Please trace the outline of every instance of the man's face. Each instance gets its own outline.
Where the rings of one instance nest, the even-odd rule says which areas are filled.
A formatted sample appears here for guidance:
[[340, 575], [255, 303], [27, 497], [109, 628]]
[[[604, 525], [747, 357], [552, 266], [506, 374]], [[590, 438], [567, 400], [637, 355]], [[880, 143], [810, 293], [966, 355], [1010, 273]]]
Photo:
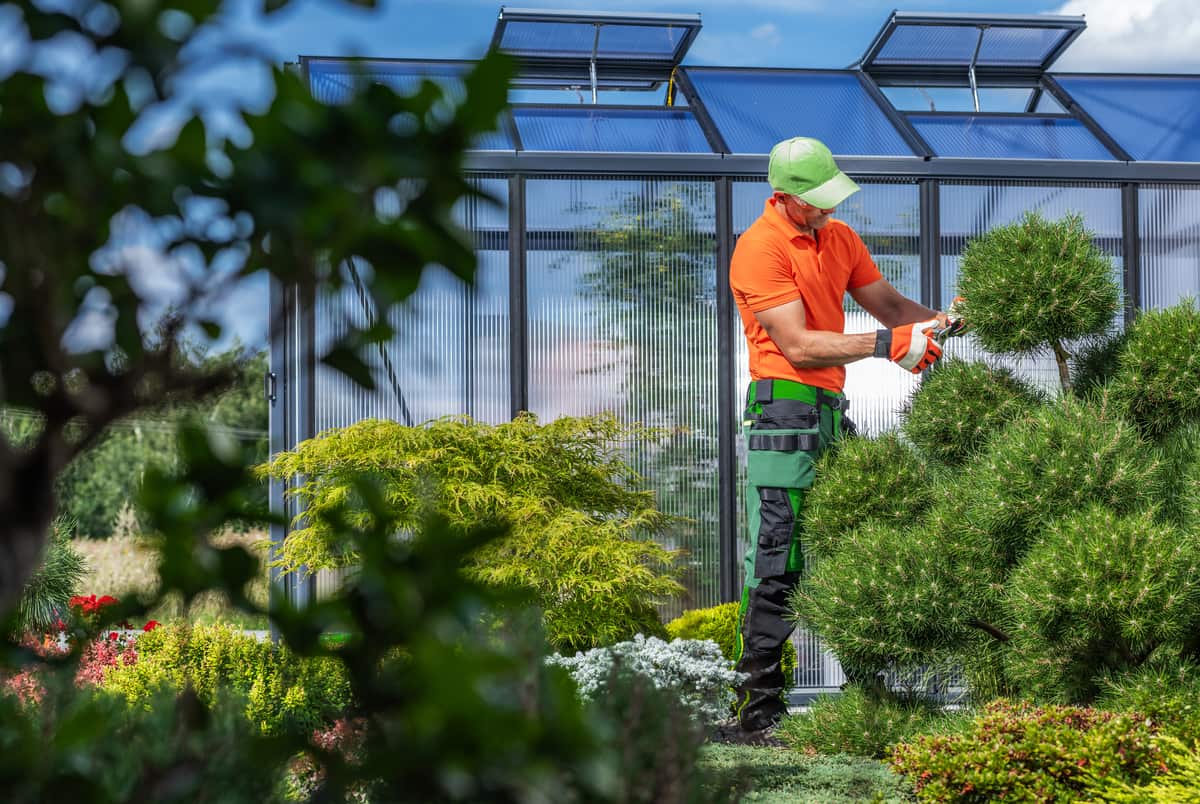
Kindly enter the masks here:
[[813, 206], [790, 194], [780, 193], [778, 195], [785, 207], [788, 217], [794, 224], [814, 230], [818, 230], [825, 227], [836, 208], [821, 209]]

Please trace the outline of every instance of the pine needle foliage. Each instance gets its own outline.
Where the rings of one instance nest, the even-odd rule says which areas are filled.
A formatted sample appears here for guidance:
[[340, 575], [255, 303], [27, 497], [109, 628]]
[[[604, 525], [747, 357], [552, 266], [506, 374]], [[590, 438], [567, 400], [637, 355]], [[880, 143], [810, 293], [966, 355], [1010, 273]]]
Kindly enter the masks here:
[[1200, 310], [1193, 299], [1169, 308], [1143, 311], [1130, 326], [1117, 358], [1118, 368], [1112, 380], [1111, 389], [1113, 400], [1147, 435], [1157, 439], [1188, 422], [1200, 422]]
[[971, 462], [957, 482], [960, 517], [989, 536], [1005, 566], [1014, 564], [1051, 521], [1095, 503], [1106, 505], [1116, 512], [1129, 512], [1154, 506], [1159, 500], [1162, 466], [1147, 442], [1103, 400], [1093, 405], [1067, 397], [1035, 410], [1000, 433], [976, 461]]
[[276, 478], [304, 478], [293, 492], [309, 512], [283, 544], [280, 562], [285, 571], [353, 566], [359, 557], [329, 524], [336, 512], [359, 529], [373, 525], [372, 509], [356, 497], [357, 484], [364, 475], [375, 478], [401, 531], [415, 529], [431, 506], [455, 528], [488, 521], [509, 527], [509, 535], [475, 550], [465, 568], [471, 576], [492, 585], [527, 589], [544, 611], [548, 638], [556, 651], [567, 652], [611, 644], [639, 633], [663, 634], [654, 606], [683, 590], [676, 579], [678, 554], [654, 541], [670, 523], [624, 459], [621, 448], [633, 439], [653, 437], [650, 431], [621, 424], [614, 416], [564, 417], [544, 425], [528, 414], [495, 426], [455, 416], [412, 427], [377, 419], [325, 432], [276, 457], [263, 471]]
[[815, 483], [806, 495], [803, 512], [805, 545], [814, 556], [829, 555], [853, 529], [875, 522], [900, 526], [916, 521], [930, 503], [930, 485], [924, 464], [914, 450], [891, 432], [876, 438], [845, 439], [836, 450], [827, 451], [818, 462]]
[[1102, 506], [1092, 506], [1052, 524], [1007, 581], [1004, 605], [1010, 620], [1011, 649], [1006, 655], [1008, 675], [1025, 691], [1039, 698], [1073, 702], [1093, 700], [1100, 691], [1100, 672], [1115, 673], [1139, 668], [1161, 647], [1175, 645], [1175, 652], [1200, 626], [1200, 540], [1182, 537], [1173, 526], [1155, 523], [1150, 511], [1123, 517]]
[[1108, 331], [1120, 306], [1120, 294], [1110, 259], [1095, 246], [1079, 215], [1069, 215], [1057, 221], [1049, 221], [1032, 211], [1015, 224], [994, 228], [968, 243], [961, 259], [958, 293], [964, 297], [963, 312], [980, 344], [991, 353], [1028, 354], [1051, 349], [1057, 358], [1064, 391], [1070, 388], [1066, 342]]
[[1089, 340], [1079, 347], [1073, 356], [1071, 362], [1072, 392], [1084, 399], [1095, 399], [1107, 388], [1118, 369], [1118, 360], [1128, 338], [1127, 329], [1114, 334]]
[[1017, 378], [1007, 369], [991, 367], [981, 362], [946, 359], [937, 363], [909, 400], [903, 425], [903, 432], [923, 454], [948, 466], [959, 466], [986, 444], [994, 434], [1011, 421], [1020, 417], [1044, 401], [1039, 392]]
[[52, 534], [47, 546], [44, 561], [25, 585], [19, 605], [18, 614], [19, 628], [24, 631], [38, 633], [54, 630], [59, 619], [66, 619], [69, 598], [78, 592], [80, 584], [87, 572], [87, 560], [71, 546], [71, 538], [75, 530], [74, 521], [60, 517], [54, 521]]
[[974, 638], [975, 623], [987, 608], [995, 575], [977, 540], [956, 541], [926, 528], [907, 528], [874, 520], [847, 534], [830, 554], [817, 560], [809, 576], [797, 587], [791, 603], [801, 621], [818, 633], [845, 665], [874, 671], [941, 662], [955, 648]]

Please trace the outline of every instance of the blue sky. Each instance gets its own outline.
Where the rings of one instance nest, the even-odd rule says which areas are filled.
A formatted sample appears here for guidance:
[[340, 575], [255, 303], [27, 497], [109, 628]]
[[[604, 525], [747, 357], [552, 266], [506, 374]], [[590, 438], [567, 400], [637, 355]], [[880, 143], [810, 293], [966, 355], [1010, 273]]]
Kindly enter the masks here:
[[[893, 9], [982, 13], [1052, 13], [1085, 15], [1089, 27], [1057, 66], [1061, 69], [1107, 71], [1200, 71], [1200, 28], [1192, 0], [1107, 0], [955, 2], [923, 0], [912, 6], [897, 4], [897, 0], [741, 0], [732, 3], [709, 0], [519, 0], [511, 7], [596, 9], [701, 14], [703, 28], [684, 63], [761, 66], [838, 68], [856, 61]], [[374, 12], [330, 0], [295, 0], [286, 9], [266, 18], [252, 10], [260, 4], [251, 0], [229, 0], [229, 28], [269, 47], [280, 60], [293, 60], [300, 55], [359, 55], [383, 57], [476, 58], [487, 49], [502, 2], [493, 0], [382, 0]]]

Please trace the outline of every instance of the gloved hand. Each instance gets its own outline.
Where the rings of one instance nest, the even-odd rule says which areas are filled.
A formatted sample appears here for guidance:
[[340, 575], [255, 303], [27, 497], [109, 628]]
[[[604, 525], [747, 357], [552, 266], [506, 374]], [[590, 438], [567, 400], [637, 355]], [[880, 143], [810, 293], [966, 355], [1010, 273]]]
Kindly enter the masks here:
[[902, 367], [914, 373], [919, 373], [928, 368], [942, 356], [942, 349], [932, 337], [939, 323], [937, 319], [904, 325], [890, 329], [877, 330], [875, 356], [888, 358]]

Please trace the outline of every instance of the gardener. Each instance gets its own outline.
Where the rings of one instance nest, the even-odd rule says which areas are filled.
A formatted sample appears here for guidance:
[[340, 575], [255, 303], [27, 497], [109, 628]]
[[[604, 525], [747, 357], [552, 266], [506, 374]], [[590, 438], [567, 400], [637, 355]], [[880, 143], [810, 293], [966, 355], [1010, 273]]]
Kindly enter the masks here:
[[[750, 382], [745, 413], [748, 440], [746, 497], [750, 538], [739, 617], [738, 670], [750, 676], [738, 690], [738, 721], [743, 732], [756, 733], [773, 726], [786, 709], [783, 699], [782, 647], [794, 628], [788, 617], [788, 597], [805, 565], [798, 526], [805, 489], [812, 485], [814, 460], [843, 430], [848, 402], [842, 393], [846, 364], [868, 357], [886, 358], [917, 374], [932, 365], [942, 353], [931, 332], [947, 325], [946, 315], [905, 298], [882, 276], [861, 239], [848, 224], [830, 217], [838, 205], [860, 188], [838, 168], [827, 146], [814, 139], [798, 137], [778, 143], [769, 154], [768, 180], [773, 190], [762, 214], [738, 240], [730, 266], [730, 286], [741, 315], [749, 349]], [[846, 293], [888, 328], [865, 334], [844, 334], [843, 300]]]

